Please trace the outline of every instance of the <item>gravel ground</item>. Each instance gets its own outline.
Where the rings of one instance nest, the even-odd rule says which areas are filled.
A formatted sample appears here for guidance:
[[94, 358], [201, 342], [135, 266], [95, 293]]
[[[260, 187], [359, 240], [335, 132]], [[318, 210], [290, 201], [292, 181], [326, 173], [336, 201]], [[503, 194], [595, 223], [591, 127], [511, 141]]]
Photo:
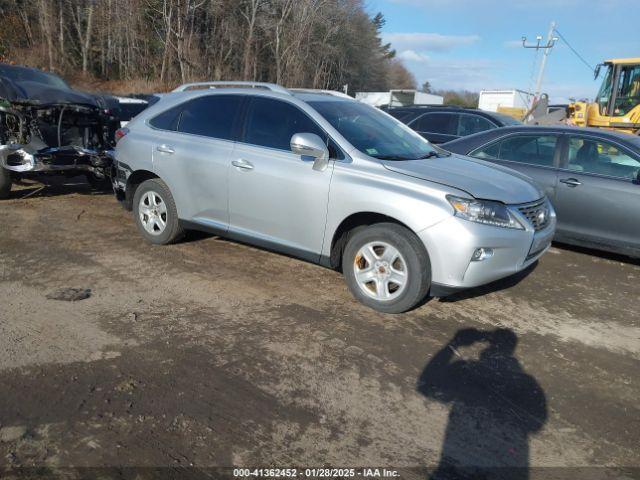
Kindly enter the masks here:
[[97, 194], [81, 183], [70, 181], [40, 188], [36, 185], [21, 186], [0, 207], [0, 469], [19, 467], [211, 467], [215, 466], [290, 467], [393, 467], [417, 476], [416, 466], [445, 471], [452, 465], [519, 467], [503, 478], [575, 477], [579, 466], [583, 478], [637, 478], [640, 470], [640, 313], [640, 263], [621, 257], [555, 246], [526, 274], [444, 300], [433, 299], [413, 312], [393, 316], [375, 313], [352, 299], [339, 273], [291, 258], [213, 237], [192, 233], [182, 244], [152, 248], [137, 233], [131, 217], [109, 194]]

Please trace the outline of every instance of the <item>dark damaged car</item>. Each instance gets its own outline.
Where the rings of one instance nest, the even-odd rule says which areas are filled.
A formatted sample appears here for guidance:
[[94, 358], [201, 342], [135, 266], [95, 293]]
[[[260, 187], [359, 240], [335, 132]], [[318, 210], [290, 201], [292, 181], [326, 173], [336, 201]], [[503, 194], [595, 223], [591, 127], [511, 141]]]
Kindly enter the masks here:
[[57, 75], [32, 68], [4, 64], [0, 64], [0, 198], [8, 197], [14, 179], [42, 173], [61, 173], [71, 175], [85, 174], [92, 185], [108, 185], [112, 165], [111, 152], [114, 145], [116, 132], [120, 125], [118, 98], [105, 95], [93, 94], [76, 91]]

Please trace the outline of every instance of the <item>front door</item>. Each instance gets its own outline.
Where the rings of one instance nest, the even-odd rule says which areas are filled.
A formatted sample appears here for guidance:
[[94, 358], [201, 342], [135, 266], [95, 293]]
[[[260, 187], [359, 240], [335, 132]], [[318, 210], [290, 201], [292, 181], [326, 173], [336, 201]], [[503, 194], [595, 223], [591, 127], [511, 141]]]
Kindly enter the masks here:
[[567, 144], [559, 177], [556, 206], [559, 235], [570, 239], [589, 243], [606, 245], [623, 250], [629, 248], [640, 249], [640, 186], [637, 181], [640, 170], [640, 159], [622, 147], [597, 138], [578, 134], [567, 136]]
[[313, 161], [292, 153], [290, 149], [290, 140], [294, 133], [314, 133], [324, 138], [328, 137], [307, 114], [291, 103], [277, 99], [256, 96], [252, 98], [247, 111], [244, 136], [242, 142], [237, 144], [229, 171], [229, 189], [230, 235], [255, 243], [285, 251], [317, 262], [321, 251], [326, 220], [329, 189], [333, 168], [333, 162], [323, 171], [313, 170]]

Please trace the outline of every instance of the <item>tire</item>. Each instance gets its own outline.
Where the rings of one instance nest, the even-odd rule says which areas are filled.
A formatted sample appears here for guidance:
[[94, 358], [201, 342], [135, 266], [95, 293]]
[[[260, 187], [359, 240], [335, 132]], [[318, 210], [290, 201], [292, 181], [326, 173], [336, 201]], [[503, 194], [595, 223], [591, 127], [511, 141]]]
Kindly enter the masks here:
[[86, 173], [85, 177], [87, 181], [91, 186], [93, 190], [104, 192], [112, 190], [112, 186], [110, 178], [106, 177], [99, 177], [92, 173]]
[[5, 199], [9, 198], [12, 186], [12, 178], [10, 172], [0, 166], [0, 199]]
[[177, 210], [174, 199], [167, 185], [159, 177], [142, 182], [136, 189], [133, 201], [133, 209], [135, 221], [140, 232], [146, 240], [153, 244], [164, 245], [175, 243], [183, 237], [184, 231], [180, 225]]
[[350, 291], [363, 304], [377, 311], [385, 313], [401, 313], [410, 310], [422, 302], [428, 293], [431, 282], [431, 272], [429, 256], [423, 245], [413, 232], [399, 225], [392, 223], [379, 223], [355, 231], [350, 235], [342, 257], [342, 271]]

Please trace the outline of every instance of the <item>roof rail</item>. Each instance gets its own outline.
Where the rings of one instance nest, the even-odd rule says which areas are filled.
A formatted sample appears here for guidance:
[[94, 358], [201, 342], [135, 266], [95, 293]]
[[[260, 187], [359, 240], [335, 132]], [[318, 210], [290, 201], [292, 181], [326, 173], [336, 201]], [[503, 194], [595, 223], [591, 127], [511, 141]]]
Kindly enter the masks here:
[[265, 89], [280, 93], [291, 94], [287, 89], [279, 85], [271, 83], [263, 82], [239, 81], [210, 81], [208, 82], [198, 82], [183, 84], [171, 91], [174, 92], [182, 92], [195, 89], [204, 88], [250, 88]]
[[298, 92], [303, 93], [313, 93], [324, 94], [344, 98], [352, 99], [354, 98], [342, 92], [333, 90], [318, 89], [298, 88], [291, 88], [290, 91]]
[[412, 109], [421, 108], [428, 109], [436, 107], [437, 108], [464, 109], [473, 109], [476, 107], [469, 107], [471, 108], [463, 107], [456, 105], [434, 104], [414, 104], [412, 105], [402, 105], [388, 106], [389, 109]]

